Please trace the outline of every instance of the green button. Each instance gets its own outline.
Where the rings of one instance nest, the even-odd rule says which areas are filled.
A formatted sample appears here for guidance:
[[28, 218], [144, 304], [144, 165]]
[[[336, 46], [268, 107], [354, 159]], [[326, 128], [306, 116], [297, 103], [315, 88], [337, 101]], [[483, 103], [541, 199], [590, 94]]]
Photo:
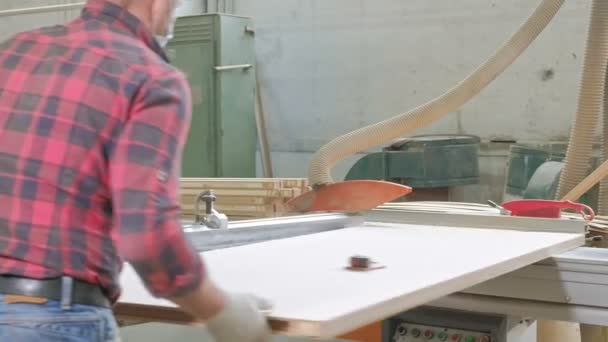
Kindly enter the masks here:
[[444, 332], [440, 332], [439, 334], [438, 332], [437, 338], [441, 341], [446, 341], [448, 337], [448, 334]]
[[465, 342], [476, 342], [476, 338], [474, 337], [468, 336], [470, 337], [466, 337], [464, 341]]

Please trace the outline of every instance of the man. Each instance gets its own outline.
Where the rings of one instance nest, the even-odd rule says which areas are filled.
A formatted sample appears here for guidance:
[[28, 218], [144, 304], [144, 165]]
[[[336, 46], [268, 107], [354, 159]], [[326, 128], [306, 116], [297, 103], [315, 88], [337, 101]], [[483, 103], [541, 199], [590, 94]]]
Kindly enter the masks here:
[[89, 0], [80, 18], [64, 26], [56, 26], [18, 34], [0, 45], [0, 341], [114, 341], [119, 339], [110, 308], [120, 295], [118, 279], [123, 259], [129, 261], [154, 296], [169, 299], [200, 320], [204, 321], [217, 341], [233, 342], [269, 341], [269, 330], [261, 311], [263, 304], [252, 296], [224, 293], [213, 284], [200, 258], [185, 238], [178, 217], [177, 188], [182, 150], [190, 120], [190, 96], [184, 76], [169, 65], [162, 48], [172, 31], [177, 0]]

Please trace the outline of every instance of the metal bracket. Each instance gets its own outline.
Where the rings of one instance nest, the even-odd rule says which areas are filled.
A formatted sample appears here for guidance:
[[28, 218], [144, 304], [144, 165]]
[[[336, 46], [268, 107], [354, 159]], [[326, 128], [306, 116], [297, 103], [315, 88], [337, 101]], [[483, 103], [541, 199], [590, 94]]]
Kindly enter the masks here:
[[[224, 229], [228, 227], [228, 219], [226, 215], [218, 212], [214, 207], [214, 203], [217, 199], [215, 195], [212, 191], [205, 191], [198, 196], [195, 202], [195, 224], [201, 224], [211, 229]], [[201, 216], [200, 203], [205, 201], [205, 214]]]
[[202, 229], [198, 226], [185, 224], [184, 230], [198, 252], [202, 252], [268, 241], [337, 230], [363, 224], [363, 218], [359, 216], [354, 216], [342, 214], [319, 214], [315, 215], [294, 216], [230, 222], [228, 229]]
[[585, 234], [586, 228], [586, 223], [582, 220], [517, 217], [492, 214], [472, 213], [465, 214], [454, 212], [430, 212], [410, 210], [386, 209], [376, 209], [364, 213], [364, 216], [368, 222], [397, 223], [404, 224], [419, 224], [423, 221], [425, 225], [473, 228], [498, 229], [545, 232]]

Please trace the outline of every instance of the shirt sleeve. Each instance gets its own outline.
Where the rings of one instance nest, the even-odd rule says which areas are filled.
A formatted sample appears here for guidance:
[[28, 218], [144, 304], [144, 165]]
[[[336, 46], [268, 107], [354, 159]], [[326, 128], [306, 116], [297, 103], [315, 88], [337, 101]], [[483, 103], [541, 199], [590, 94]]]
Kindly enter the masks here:
[[188, 294], [200, 286], [205, 274], [203, 262], [183, 232], [179, 216], [178, 188], [183, 148], [188, 132], [191, 117], [190, 92], [184, 77], [176, 71], [144, 84], [132, 106], [131, 112], [116, 141], [109, 161], [110, 181], [117, 249], [122, 258], [131, 264], [151, 293], [156, 297], [173, 298]]

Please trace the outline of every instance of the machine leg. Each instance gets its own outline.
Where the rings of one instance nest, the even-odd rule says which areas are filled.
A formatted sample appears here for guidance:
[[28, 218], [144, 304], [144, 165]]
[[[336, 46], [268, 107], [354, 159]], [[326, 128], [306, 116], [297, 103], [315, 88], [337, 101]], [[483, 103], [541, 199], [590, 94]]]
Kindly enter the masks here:
[[552, 321], [537, 321], [537, 342], [581, 342], [581, 334], [579, 324], [575, 323]]
[[608, 328], [600, 326], [586, 325], [582, 324], [580, 327], [581, 333], [581, 342], [608, 342]]

